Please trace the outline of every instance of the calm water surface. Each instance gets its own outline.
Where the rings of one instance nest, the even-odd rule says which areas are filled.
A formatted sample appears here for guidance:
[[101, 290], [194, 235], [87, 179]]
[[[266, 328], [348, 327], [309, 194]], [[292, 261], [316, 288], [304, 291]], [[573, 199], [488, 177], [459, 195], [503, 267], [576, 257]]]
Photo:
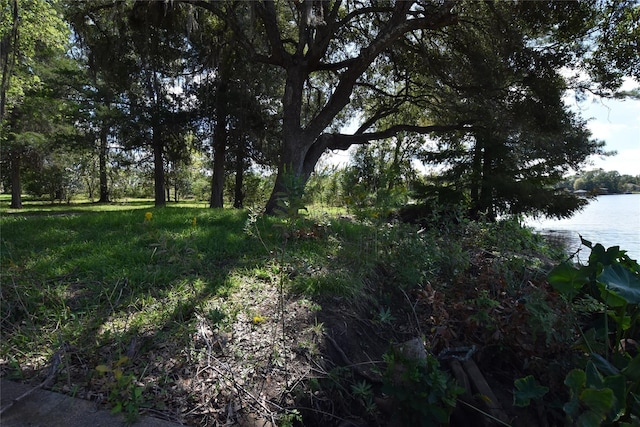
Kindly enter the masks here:
[[[595, 244], [600, 243], [606, 248], [612, 246], [617, 246], [626, 251], [632, 259], [640, 260], [640, 194], [624, 194], [620, 195], [605, 195], [592, 199], [585, 209], [568, 219], [556, 220], [547, 219], [537, 220], [529, 219], [525, 223], [544, 234], [566, 237], [569, 242], [568, 250], [572, 253], [580, 247], [579, 235]], [[583, 246], [584, 252], [581, 252], [581, 259], [588, 257], [588, 249]]]

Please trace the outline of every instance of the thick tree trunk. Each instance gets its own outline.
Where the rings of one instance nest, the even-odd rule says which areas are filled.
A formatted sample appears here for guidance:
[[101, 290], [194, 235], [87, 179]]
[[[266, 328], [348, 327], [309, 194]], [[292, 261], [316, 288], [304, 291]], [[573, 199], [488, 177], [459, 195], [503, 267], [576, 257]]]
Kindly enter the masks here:
[[211, 193], [210, 208], [223, 208], [223, 202], [224, 180], [225, 171], [224, 162], [225, 158], [226, 144], [224, 133], [221, 129], [224, 125], [216, 125], [214, 152], [214, 160], [212, 182]]
[[160, 133], [159, 126], [154, 126], [152, 131], [153, 131], [152, 141], [154, 162], [154, 183], [155, 205], [157, 207], [161, 207], [166, 206], [165, 181], [163, 155], [163, 147], [162, 138]]
[[21, 192], [21, 158], [19, 154], [15, 153], [11, 153], [10, 156], [11, 178], [11, 201], [10, 208], [15, 209], [20, 209], [24, 206], [22, 205]]
[[211, 193], [210, 208], [223, 208], [223, 199], [225, 172], [225, 161], [227, 141], [226, 120], [226, 84], [223, 80], [218, 86], [216, 96], [216, 114], [217, 118], [214, 133], [214, 158], [212, 182]]
[[110, 202], [108, 184], [107, 166], [108, 144], [107, 137], [108, 139], [108, 133], [106, 125], [101, 131], [100, 134], [99, 159], [99, 191], [100, 195], [98, 203], [106, 203]]
[[[302, 98], [305, 74], [305, 69], [301, 66], [288, 68], [283, 101], [283, 143], [278, 167], [278, 171], [274, 187], [265, 208], [265, 214], [273, 214], [283, 211], [283, 204], [295, 197], [292, 187], [303, 188], [314, 168], [321, 153], [314, 159], [315, 152], [310, 150], [318, 136], [302, 129], [301, 124]], [[307, 158], [307, 153], [312, 154]]]
[[283, 211], [283, 203], [296, 203], [296, 198], [300, 198], [308, 180], [313, 172], [322, 151], [318, 152], [313, 149], [314, 141], [310, 141], [305, 142], [301, 133], [299, 139], [285, 140], [283, 146], [281, 160], [279, 164], [278, 171], [274, 188], [265, 208], [265, 214], [274, 214]]

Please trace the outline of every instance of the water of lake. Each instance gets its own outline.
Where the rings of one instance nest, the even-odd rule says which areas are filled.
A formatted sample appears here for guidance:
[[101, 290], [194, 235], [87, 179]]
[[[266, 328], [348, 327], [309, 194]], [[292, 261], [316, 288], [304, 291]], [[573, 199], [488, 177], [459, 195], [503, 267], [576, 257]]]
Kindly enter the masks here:
[[[585, 209], [568, 219], [557, 220], [547, 219], [538, 220], [528, 219], [525, 224], [544, 234], [551, 236], [555, 235], [565, 237], [569, 243], [567, 250], [573, 253], [581, 246], [579, 235], [595, 244], [600, 243], [606, 248], [613, 246], [617, 246], [626, 251], [632, 259], [640, 260], [640, 194], [602, 195], [591, 200]], [[583, 247], [584, 251], [580, 254], [580, 259], [585, 261], [589, 254], [588, 248]]]

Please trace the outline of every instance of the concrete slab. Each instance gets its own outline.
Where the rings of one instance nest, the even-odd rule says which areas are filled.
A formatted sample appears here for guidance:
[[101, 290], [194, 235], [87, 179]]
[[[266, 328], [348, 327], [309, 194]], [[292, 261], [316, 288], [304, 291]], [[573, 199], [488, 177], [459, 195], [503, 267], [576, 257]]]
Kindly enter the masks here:
[[[6, 427], [118, 427], [127, 425], [121, 414], [112, 414], [107, 410], [97, 409], [95, 403], [44, 390], [39, 389], [34, 391], [4, 411], [0, 416], [0, 426]], [[0, 408], [4, 408], [33, 387], [0, 378]], [[137, 427], [175, 427], [181, 425], [174, 423], [150, 417], [140, 417], [138, 421], [133, 425]]]

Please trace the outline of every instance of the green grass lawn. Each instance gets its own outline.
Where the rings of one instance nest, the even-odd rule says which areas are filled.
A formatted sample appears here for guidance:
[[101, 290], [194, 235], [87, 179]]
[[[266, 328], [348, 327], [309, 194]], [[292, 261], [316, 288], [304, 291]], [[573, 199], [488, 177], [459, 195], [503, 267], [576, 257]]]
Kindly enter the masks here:
[[[296, 272], [296, 279], [289, 281], [295, 291], [308, 294], [329, 293], [353, 294], [359, 285], [358, 273], [372, 266], [375, 257], [364, 256], [376, 249], [372, 239], [362, 233], [362, 225], [301, 220], [296, 225], [296, 236], [286, 221], [274, 218], [255, 218], [250, 221], [247, 210], [213, 209], [191, 207], [187, 204], [176, 204], [156, 209], [146, 200], [120, 204], [101, 205], [86, 203], [54, 205], [28, 200], [23, 210], [8, 210], [6, 197], [2, 202], [0, 257], [2, 288], [2, 340], [0, 356], [7, 363], [22, 364], [40, 354], [45, 360], [61, 342], [70, 342], [89, 351], [111, 343], [125, 343], [134, 335], [159, 333], [175, 341], [184, 336], [184, 329], [193, 326], [194, 312], [205, 313], [212, 301], [222, 298], [241, 282], [279, 273], [273, 264], [281, 261]], [[332, 265], [331, 269], [318, 267], [328, 263]], [[331, 227], [333, 236], [325, 238]]]
[[[0, 373], [6, 377], [31, 382], [40, 381], [50, 365], [52, 356], [62, 348], [72, 348], [74, 356], [65, 358], [71, 364], [61, 377], [55, 388], [113, 391], [114, 383], [96, 383], [97, 367], [114, 366], [132, 343], [138, 342], [139, 354], [134, 364], [127, 362], [127, 370], [136, 378], [170, 389], [175, 387], [173, 376], [158, 380], [155, 367], [157, 357], [175, 359], [175, 364], [192, 363], [193, 338], [202, 319], [222, 330], [237, 327], [237, 320], [255, 318], [276, 319], [278, 314], [264, 311], [266, 299], [274, 299], [273, 290], [280, 289], [303, 298], [321, 295], [355, 296], [362, 287], [363, 279], [376, 263], [379, 237], [372, 226], [327, 216], [316, 209], [313, 215], [293, 220], [258, 216], [246, 210], [203, 208], [187, 203], [173, 203], [164, 208], [154, 208], [148, 199], [103, 205], [86, 202], [59, 204], [26, 200], [22, 210], [8, 210], [8, 200], [5, 196], [0, 202], [0, 307], [2, 314], [0, 352]], [[170, 356], [159, 356], [168, 345], [173, 349]], [[157, 397], [145, 397], [147, 402], [157, 401]], [[109, 403], [118, 406], [116, 396]], [[181, 393], [172, 393], [179, 401]], [[237, 354], [241, 361], [247, 355]]]
[[[34, 210], [3, 215], [1, 222], [2, 232], [0, 261], [2, 266], [3, 357], [52, 347], [61, 340], [83, 345], [100, 345], [102, 340], [125, 339], [129, 334], [162, 329], [175, 320], [179, 320], [210, 296], [223, 292], [231, 285], [230, 272], [244, 261], [260, 256], [260, 249], [243, 232], [247, 214], [242, 211], [177, 208], [152, 209], [129, 206], [126, 210], [106, 211], [102, 209], [83, 213]], [[152, 212], [151, 220], [145, 220], [146, 212]]]
[[[86, 202], [59, 204], [26, 199], [23, 210], [9, 210], [7, 196], [0, 197], [0, 310], [1, 314], [0, 375], [36, 384], [43, 380], [54, 354], [65, 351], [64, 365], [52, 388], [96, 400], [96, 393], [107, 396], [108, 404], [133, 416], [141, 409], [187, 414], [185, 419], [196, 426], [219, 419], [194, 412], [205, 396], [212, 415], [234, 399], [224, 394], [230, 387], [229, 379], [211, 367], [213, 341], [203, 346], [202, 338], [234, 334], [227, 353], [217, 355], [235, 367], [233, 379], [261, 394], [267, 382], [292, 404], [291, 375], [297, 365], [303, 390], [310, 371], [309, 357], [317, 357], [324, 326], [315, 316], [322, 315], [337, 328], [358, 326], [360, 335], [335, 335], [345, 347], [353, 344], [351, 359], [359, 350], [369, 360], [371, 350], [364, 339], [368, 334], [384, 337], [379, 351], [386, 351], [390, 342], [440, 327], [480, 336], [476, 324], [468, 321], [471, 308], [491, 320], [481, 322], [489, 337], [495, 337], [495, 323], [504, 318], [495, 306], [514, 307], [531, 280], [541, 286], [544, 279], [521, 255], [539, 247], [539, 240], [513, 222], [501, 224], [455, 223], [445, 217], [424, 228], [380, 220], [346, 218], [342, 209], [328, 213], [315, 206], [299, 219], [264, 217], [247, 210], [211, 209], [192, 203], [175, 203], [156, 209], [149, 199], [101, 205]], [[348, 411], [360, 402], [355, 394], [333, 398]], [[353, 390], [357, 379], [341, 373], [340, 389]], [[311, 395], [318, 382], [310, 381], [305, 393]], [[331, 373], [325, 372], [323, 378], [333, 381]], [[510, 323], [499, 327], [509, 332]]]

